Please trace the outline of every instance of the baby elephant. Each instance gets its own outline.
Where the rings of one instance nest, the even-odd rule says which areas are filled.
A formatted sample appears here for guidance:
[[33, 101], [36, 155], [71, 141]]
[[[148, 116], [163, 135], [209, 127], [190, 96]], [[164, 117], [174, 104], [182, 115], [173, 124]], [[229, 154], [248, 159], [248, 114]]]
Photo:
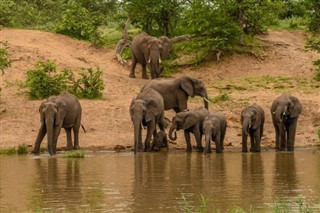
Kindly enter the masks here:
[[164, 131], [160, 130], [157, 134], [153, 141], [152, 146], [152, 150], [155, 151], [159, 151], [161, 147], [162, 148], [167, 148], [168, 151], [169, 149], [167, 137], [167, 135]]
[[261, 138], [263, 134], [263, 130], [265, 118], [264, 110], [259, 106], [257, 104], [253, 104], [253, 105], [245, 107], [242, 111], [241, 113], [242, 135], [242, 152], [247, 152], [247, 136], [250, 135], [251, 146], [250, 151], [253, 152], [260, 152], [261, 147], [260, 149]]
[[221, 113], [217, 112], [215, 113], [211, 113], [207, 116], [203, 122], [203, 132], [205, 136], [206, 146], [204, 152], [204, 154], [211, 153], [211, 145], [210, 140], [214, 141], [216, 145], [216, 153], [220, 153], [223, 151], [224, 147], [223, 148], [223, 143], [225, 136], [227, 125], [226, 117]]

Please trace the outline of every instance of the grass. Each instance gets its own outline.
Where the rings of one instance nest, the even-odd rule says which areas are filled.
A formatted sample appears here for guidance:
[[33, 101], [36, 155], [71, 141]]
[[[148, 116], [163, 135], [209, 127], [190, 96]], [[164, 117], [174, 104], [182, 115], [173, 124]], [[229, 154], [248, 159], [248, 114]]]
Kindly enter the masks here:
[[308, 20], [307, 18], [299, 17], [290, 17], [292, 18], [280, 19], [270, 28], [277, 29], [294, 30], [307, 30], [308, 26]]
[[65, 152], [64, 157], [69, 158], [84, 158], [85, 156], [85, 154], [83, 150], [69, 150], [71, 151], [66, 151], [66, 154]]
[[27, 145], [23, 144], [21, 145], [19, 145], [18, 148], [13, 147], [9, 148], [1, 148], [0, 151], [0, 155], [14, 155], [16, 154], [23, 155], [28, 153], [28, 149]]

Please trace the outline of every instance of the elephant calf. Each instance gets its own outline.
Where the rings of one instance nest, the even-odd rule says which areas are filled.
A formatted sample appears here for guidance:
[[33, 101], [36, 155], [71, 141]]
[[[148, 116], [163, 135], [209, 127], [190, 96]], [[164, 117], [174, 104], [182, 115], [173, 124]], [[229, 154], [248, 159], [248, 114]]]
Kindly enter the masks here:
[[162, 148], [167, 148], [168, 151], [169, 149], [168, 141], [167, 139], [167, 135], [164, 131], [160, 130], [155, 137], [152, 144], [152, 150], [155, 151], [159, 151], [161, 147]]
[[[193, 111], [183, 111], [176, 114], [173, 119], [172, 122], [169, 132], [169, 136], [170, 140], [176, 140], [177, 136], [175, 131], [177, 130], [183, 129], [184, 131], [185, 138], [187, 145], [187, 151], [191, 153], [192, 149], [190, 138], [190, 133], [193, 133], [195, 137], [198, 151], [200, 152], [204, 151], [201, 143], [203, 132], [202, 124], [206, 116], [209, 115], [209, 111], [205, 108], [201, 107]], [[174, 132], [174, 137], [173, 135]]]
[[144, 151], [151, 151], [151, 147], [150, 145], [152, 134], [155, 139], [156, 135], [157, 135], [156, 126], [158, 123], [160, 130], [164, 131], [164, 105], [162, 96], [156, 91], [152, 89], [148, 89], [138, 94], [138, 96], [132, 100], [129, 111], [134, 128], [134, 153], [142, 151], [142, 126], [147, 127], [147, 133], [145, 141], [145, 146]]
[[[57, 96], [51, 96], [45, 101], [40, 105], [39, 109], [41, 125], [38, 134], [32, 153], [39, 154], [40, 144], [47, 133], [48, 146], [48, 150], [51, 156], [56, 154], [56, 148], [58, 137], [60, 133], [61, 128], [65, 129], [67, 136], [67, 149], [79, 149], [79, 129], [81, 125], [81, 121], [82, 109], [80, 103], [77, 98], [73, 95], [68, 93], [64, 93]], [[72, 128], [74, 135], [74, 147], [72, 144], [71, 132]]]
[[299, 100], [294, 96], [285, 93], [276, 98], [273, 102], [271, 107], [271, 111], [272, 119], [275, 130], [276, 149], [283, 151], [294, 151], [294, 147], [296, 130], [298, 118], [302, 111], [302, 106]]
[[263, 134], [264, 123], [265, 119], [265, 115], [264, 111], [261, 107], [256, 104], [254, 104], [246, 107], [242, 110], [241, 114], [242, 134], [242, 152], [247, 152], [247, 136], [250, 135], [251, 148], [250, 149], [251, 152], [260, 152], [261, 150], [261, 138]]
[[211, 145], [210, 140], [214, 141], [216, 145], [216, 153], [220, 153], [222, 152], [224, 148], [223, 144], [225, 136], [227, 125], [226, 117], [221, 113], [217, 112], [215, 113], [211, 113], [207, 116], [206, 117], [203, 122], [203, 133], [205, 136], [206, 146], [204, 152], [204, 154], [211, 153]]

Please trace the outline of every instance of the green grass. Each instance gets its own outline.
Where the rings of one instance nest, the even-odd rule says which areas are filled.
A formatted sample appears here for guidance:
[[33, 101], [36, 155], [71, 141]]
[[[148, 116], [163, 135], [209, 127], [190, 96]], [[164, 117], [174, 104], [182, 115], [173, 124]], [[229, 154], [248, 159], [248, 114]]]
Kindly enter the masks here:
[[28, 149], [27, 145], [23, 144], [22, 144], [17, 147], [19, 148], [14, 147], [6, 148], [0, 148], [0, 155], [14, 155], [16, 154], [23, 155], [28, 153]]
[[308, 26], [308, 20], [307, 18], [299, 17], [290, 17], [292, 18], [282, 19], [280, 21], [280, 19], [272, 26], [271, 27], [271, 28], [276, 29], [296, 30], [307, 30]]
[[83, 150], [69, 150], [71, 151], [66, 151], [66, 154], [65, 152], [64, 157], [69, 158], [84, 158], [85, 156], [85, 154]]
[[0, 151], [0, 155], [12, 155], [16, 154], [16, 150], [13, 146], [13, 148], [1, 148]]

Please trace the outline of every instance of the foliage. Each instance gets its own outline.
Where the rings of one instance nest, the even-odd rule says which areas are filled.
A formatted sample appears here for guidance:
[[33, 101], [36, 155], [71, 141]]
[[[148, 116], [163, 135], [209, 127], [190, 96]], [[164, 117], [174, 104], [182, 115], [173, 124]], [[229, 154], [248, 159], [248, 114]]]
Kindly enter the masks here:
[[[320, 53], [320, 37], [318, 36], [314, 36], [312, 37], [311, 37], [307, 39], [307, 43], [306, 48], [314, 50]], [[316, 67], [316, 71], [315, 78], [316, 81], [320, 82], [320, 59], [318, 60], [317, 60], [313, 62]]]
[[3, 41], [0, 41], [0, 47], [1, 45], [0, 52], [0, 69], [3, 75], [5, 69], [10, 67], [11, 65], [10, 54], [8, 52], [6, 46], [7, 48], [7, 42]]
[[63, 92], [69, 92], [81, 98], [101, 98], [102, 96], [101, 90], [105, 89], [102, 79], [102, 72], [98, 67], [96, 72], [92, 68], [84, 69], [80, 74], [81, 78], [75, 80], [74, 73], [69, 69], [63, 69], [60, 73], [56, 74], [56, 64], [51, 61], [38, 61], [35, 66], [35, 70], [28, 70], [26, 84], [29, 90], [29, 94], [31, 98], [41, 99], [46, 98], [52, 95], [57, 95]]
[[10, 148], [4, 149], [5, 148], [0, 148], [0, 155], [14, 155], [16, 153], [16, 149], [13, 147], [14, 148]]
[[69, 158], [84, 158], [85, 156], [85, 154], [83, 150], [69, 150], [71, 151], [66, 151], [64, 155], [64, 157]]
[[23, 144], [21, 145], [19, 145], [17, 149], [17, 154], [21, 155], [26, 154], [28, 153], [28, 149], [27, 145]]
[[230, 100], [230, 97], [228, 93], [221, 92], [221, 93], [213, 98], [208, 99], [211, 101], [209, 102], [215, 103], [224, 102]]
[[310, 14], [310, 18], [309, 29], [310, 31], [320, 33], [320, 1], [318, 0], [309, 0], [311, 6], [310, 9], [312, 12]]
[[17, 154], [21, 155], [29, 153], [28, 152], [28, 146], [24, 144], [20, 145], [19, 144], [18, 148], [12, 147], [13, 148], [9, 148], [3, 149], [5, 148], [0, 148], [0, 155], [12, 155]]

